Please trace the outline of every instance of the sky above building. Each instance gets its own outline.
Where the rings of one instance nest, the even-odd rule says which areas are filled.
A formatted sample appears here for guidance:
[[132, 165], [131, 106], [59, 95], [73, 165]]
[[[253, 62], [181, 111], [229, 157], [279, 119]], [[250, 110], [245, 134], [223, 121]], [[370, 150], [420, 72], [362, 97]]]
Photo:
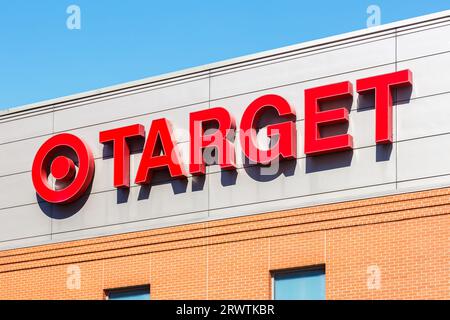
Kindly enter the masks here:
[[131, 0], [127, 1], [85, 0], [31, 1], [17, 0], [2, 3], [0, 13], [0, 38], [2, 42], [0, 53], [0, 109], [4, 109], [99, 88], [253, 53], [365, 28], [376, 23], [384, 24], [413, 17], [450, 9], [450, 2], [446, 0], [424, 1], [398, 0], [386, 0], [368, 1], [363, 0], [329, 1], [270, 0], [258, 1], [251, 0], [195, 1], [165, 1]]

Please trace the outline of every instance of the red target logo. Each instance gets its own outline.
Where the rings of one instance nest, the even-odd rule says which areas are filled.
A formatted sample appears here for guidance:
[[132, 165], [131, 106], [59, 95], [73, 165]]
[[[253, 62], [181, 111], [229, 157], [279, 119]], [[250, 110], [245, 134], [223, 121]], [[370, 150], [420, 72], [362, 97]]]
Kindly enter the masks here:
[[[81, 139], [71, 134], [63, 133], [52, 137], [45, 142], [40, 148], [35, 156], [32, 168], [32, 178], [35, 189], [41, 198], [48, 202], [58, 204], [68, 203], [76, 200], [86, 191], [92, 180], [94, 172], [94, 158], [90, 149]], [[65, 185], [61, 189], [53, 188], [49, 182], [49, 175], [52, 175], [56, 183]], [[72, 158], [66, 155], [60, 155], [64, 153], [72, 154], [78, 163], [77, 167]]]

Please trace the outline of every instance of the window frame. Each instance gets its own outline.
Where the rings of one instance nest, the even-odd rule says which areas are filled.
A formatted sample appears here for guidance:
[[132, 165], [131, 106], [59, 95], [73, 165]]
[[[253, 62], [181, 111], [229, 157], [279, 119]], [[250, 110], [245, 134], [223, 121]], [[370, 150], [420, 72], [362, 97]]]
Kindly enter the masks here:
[[295, 267], [283, 269], [270, 270], [271, 282], [271, 300], [275, 300], [275, 277], [278, 275], [284, 275], [294, 273], [306, 272], [317, 271], [322, 271], [324, 275], [325, 279], [325, 298], [326, 296], [326, 265], [324, 264], [317, 264], [319, 265], [314, 265], [299, 267]]
[[122, 293], [126, 292], [142, 290], [142, 291], [147, 290], [149, 295], [149, 300], [150, 298], [151, 290], [150, 292], [151, 287], [150, 284], [146, 284], [142, 285], [138, 285], [123, 287], [112, 288], [106, 289], [103, 290], [104, 294], [104, 300], [112, 300], [108, 298], [111, 292], [118, 293]]

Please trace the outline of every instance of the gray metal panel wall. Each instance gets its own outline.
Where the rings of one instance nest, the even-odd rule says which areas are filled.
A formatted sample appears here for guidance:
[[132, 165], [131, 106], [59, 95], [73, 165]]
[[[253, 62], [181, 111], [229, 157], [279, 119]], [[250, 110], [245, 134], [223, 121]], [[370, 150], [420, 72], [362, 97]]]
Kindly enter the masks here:
[[[282, 49], [275, 54], [202, 69], [179, 76], [122, 88], [111, 92], [64, 100], [47, 106], [8, 112], [0, 116], [0, 249], [10, 248], [105, 235], [291, 208], [449, 185], [450, 177], [450, 73], [446, 72], [450, 67], [450, 18], [446, 15], [437, 18], [361, 32], [356, 36], [349, 36], [296, 50]], [[189, 156], [188, 120], [190, 112], [216, 106], [226, 107], [239, 121], [244, 110], [253, 99], [268, 93], [279, 94], [288, 100], [297, 110], [298, 146], [298, 159], [283, 162], [276, 173], [264, 175], [260, 166], [245, 166], [237, 140], [238, 164], [237, 172], [223, 172], [216, 166], [209, 167], [205, 177], [189, 177], [187, 181], [171, 180], [163, 173], [157, 175], [151, 187], [132, 185], [129, 192], [113, 189], [111, 152], [98, 143], [98, 131], [140, 122], [148, 128], [152, 120], [165, 116], [174, 123], [178, 144], [186, 162]], [[410, 68], [414, 75], [413, 90], [399, 89], [396, 94], [394, 143], [390, 146], [375, 146], [375, 125], [373, 101], [364, 97], [351, 101], [349, 131], [354, 137], [354, 150], [308, 158], [303, 153], [303, 126], [304, 90], [308, 88], [348, 80], [355, 84], [356, 79], [400, 70]], [[85, 139], [94, 152], [96, 171], [91, 190], [77, 202], [67, 206], [50, 205], [38, 199], [31, 182], [31, 164], [38, 147], [52, 135], [61, 132], [71, 132]], [[131, 155], [131, 171], [133, 178], [142, 154], [136, 152]]]

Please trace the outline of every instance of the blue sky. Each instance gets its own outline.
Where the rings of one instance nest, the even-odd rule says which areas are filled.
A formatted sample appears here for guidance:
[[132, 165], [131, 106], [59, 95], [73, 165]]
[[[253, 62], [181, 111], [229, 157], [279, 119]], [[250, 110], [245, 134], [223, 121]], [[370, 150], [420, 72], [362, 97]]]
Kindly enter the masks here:
[[[405, 0], [377, 0], [319, 1], [247, 0], [169, 1], [136, 0], [120, 1], [92, 0], [51, 0], [33, 1], [16, 0], [0, 3], [0, 38], [2, 42], [0, 53], [0, 109], [8, 108], [103, 87], [266, 50], [346, 32], [365, 28], [368, 15], [366, 11], [368, 6], [374, 4], [381, 8], [381, 24], [449, 9], [450, 2], [446, 0], [423, 1]], [[69, 30], [65, 24], [70, 15], [66, 11], [70, 5], [77, 5], [81, 11], [81, 29]]]

